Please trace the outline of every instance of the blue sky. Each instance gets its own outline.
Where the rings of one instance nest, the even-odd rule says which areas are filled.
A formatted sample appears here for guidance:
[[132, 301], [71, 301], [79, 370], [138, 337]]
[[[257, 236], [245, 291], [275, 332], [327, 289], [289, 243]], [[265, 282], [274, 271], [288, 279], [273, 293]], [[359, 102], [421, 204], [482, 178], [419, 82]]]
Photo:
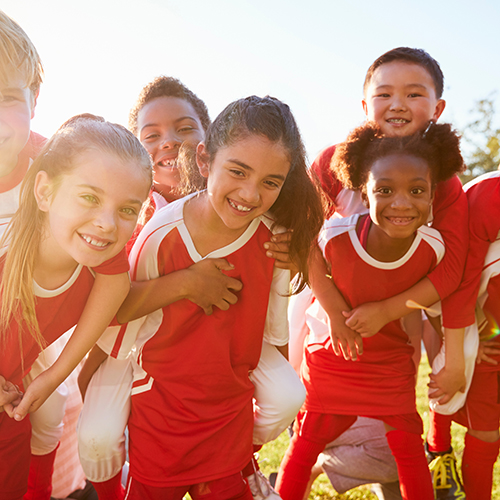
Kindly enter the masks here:
[[361, 103], [364, 75], [371, 62], [385, 51], [398, 46], [422, 47], [438, 60], [444, 72], [447, 107], [442, 119], [463, 128], [475, 101], [500, 88], [500, 45], [498, 34], [500, 23], [500, 2], [492, 0], [442, 0], [410, 2], [402, 0], [374, 1], [307, 0], [88, 0], [81, 2], [62, 0], [3, 0], [1, 8], [21, 25], [33, 40], [44, 62], [46, 75], [32, 128], [49, 137], [68, 117], [81, 112], [92, 112], [126, 125], [128, 113], [142, 87], [156, 76], [162, 74], [178, 77], [206, 102], [213, 118], [232, 100], [252, 94], [276, 96], [290, 105], [300, 126], [311, 161], [323, 147], [342, 140], [351, 129], [363, 121]]

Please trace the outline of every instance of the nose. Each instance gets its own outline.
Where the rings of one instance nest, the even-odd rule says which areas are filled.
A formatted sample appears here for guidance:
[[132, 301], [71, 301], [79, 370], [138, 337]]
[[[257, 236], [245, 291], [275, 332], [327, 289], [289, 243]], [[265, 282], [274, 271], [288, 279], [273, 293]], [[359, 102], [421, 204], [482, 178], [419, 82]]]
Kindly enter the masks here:
[[402, 111], [406, 110], [406, 104], [405, 99], [401, 96], [397, 95], [393, 95], [391, 102], [390, 109], [393, 111]]
[[94, 224], [102, 231], [106, 233], [110, 233], [116, 230], [117, 226], [117, 215], [115, 210], [103, 207], [96, 216], [94, 220]]
[[242, 200], [248, 203], [253, 204], [257, 203], [260, 199], [260, 192], [258, 186], [253, 182], [247, 182], [241, 187], [240, 194]]
[[391, 205], [391, 207], [400, 210], [406, 210], [411, 208], [412, 204], [408, 197], [409, 196], [404, 193], [396, 193], [393, 198]]
[[167, 133], [161, 138], [160, 146], [159, 144], [160, 149], [172, 149], [179, 148], [182, 142], [175, 132], [171, 131]]

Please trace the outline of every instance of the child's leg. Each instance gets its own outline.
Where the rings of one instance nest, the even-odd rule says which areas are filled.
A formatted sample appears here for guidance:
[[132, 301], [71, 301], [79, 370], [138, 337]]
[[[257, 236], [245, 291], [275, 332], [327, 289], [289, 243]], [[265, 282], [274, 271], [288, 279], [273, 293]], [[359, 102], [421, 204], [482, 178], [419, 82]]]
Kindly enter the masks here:
[[434, 411], [430, 408], [429, 417], [430, 424], [427, 436], [427, 447], [429, 452], [436, 453], [445, 453], [450, 451], [451, 445], [451, 429], [452, 417], [449, 415], [443, 415]]
[[[66, 403], [69, 394], [67, 386], [63, 382], [36, 412], [31, 413], [29, 417], [32, 425], [31, 448], [32, 453], [28, 486], [28, 492], [24, 499], [28, 500], [49, 500], [52, 492], [52, 476], [54, 468], [54, 462], [57, 448], [63, 432], [63, 421]], [[24, 379], [25, 387], [29, 386], [33, 379], [53, 364], [68, 341], [71, 332], [68, 332], [44, 350], [34, 363], [30, 372]]]
[[3, 411], [0, 415], [0, 495], [1, 500], [22, 500], [23, 497], [27, 490], [29, 468], [31, 452], [30, 445], [30, 440], [31, 428], [29, 419], [25, 418], [22, 422], [17, 422], [12, 419]]
[[312, 467], [316, 462], [318, 456], [323, 450], [326, 444], [339, 436], [357, 420], [355, 416], [332, 415], [301, 411], [297, 417], [294, 427], [294, 433], [289, 446], [280, 466], [276, 484], [276, 488], [283, 500], [302, 500], [307, 487]]
[[77, 430], [78, 434], [80, 459], [85, 472], [88, 478], [93, 484], [101, 499], [123, 498], [124, 493], [120, 480], [122, 467], [125, 460], [125, 438], [124, 433], [130, 412], [130, 394], [132, 382], [132, 368], [129, 360], [117, 360], [109, 357], [97, 370], [90, 383], [86, 393], [84, 405]]
[[462, 473], [465, 491], [467, 497], [475, 500], [490, 500], [493, 480], [493, 467], [499, 453], [500, 447], [500, 435], [498, 431], [475, 431], [470, 429], [465, 437], [465, 446], [462, 461]]
[[275, 439], [290, 425], [300, 409], [305, 399], [305, 389], [297, 374], [282, 354], [273, 346], [264, 341], [260, 358], [257, 368], [251, 373], [250, 378], [255, 387], [254, 400], [254, 423], [253, 444], [262, 445]]
[[387, 440], [397, 464], [400, 483], [401, 494], [405, 500], [434, 500], [434, 495], [431, 479], [428, 467], [422, 440], [420, 435], [400, 430], [392, 430], [387, 433]]

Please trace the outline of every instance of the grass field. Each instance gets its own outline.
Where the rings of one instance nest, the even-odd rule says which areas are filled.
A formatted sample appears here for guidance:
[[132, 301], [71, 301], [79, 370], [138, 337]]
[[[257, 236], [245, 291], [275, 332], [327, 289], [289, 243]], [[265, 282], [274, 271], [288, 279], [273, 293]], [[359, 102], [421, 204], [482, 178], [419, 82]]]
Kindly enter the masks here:
[[[314, 484], [308, 500], [321, 500], [332, 499], [353, 500], [370, 499], [377, 500], [377, 497], [371, 493], [368, 486], [353, 489], [344, 494], [337, 494], [324, 474], [322, 474]], [[288, 445], [288, 433], [284, 432], [277, 440], [264, 446], [259, 454], [261, 459], [260, 465], [263, 472], [267, 475], [278, 470], [280, 461]], [[424, 422], [425, 433], [427, 433], [428, 425], [427, 385], [430, 370], [425, 356], [422, 356], [423, 361], [420, 366], [417, 388], [417, 406]], [[452, 432], [453, 447], [460, 466], [463, 450], [463, 442], [465, 429], [453, 423]], [[497, 459], [494, 472], [494, 485], [492, 494], [492, 498], [500, 498], [500, 464]]]

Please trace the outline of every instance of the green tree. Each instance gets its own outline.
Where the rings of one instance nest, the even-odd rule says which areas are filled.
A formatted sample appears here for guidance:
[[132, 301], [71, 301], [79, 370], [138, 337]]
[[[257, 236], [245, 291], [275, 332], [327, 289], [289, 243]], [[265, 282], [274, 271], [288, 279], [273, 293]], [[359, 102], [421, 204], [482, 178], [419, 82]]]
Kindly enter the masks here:
[[500, 162], [500, 128], [495, 128], [495, 121], [496, 115], [495, 102], [496, 92], [492, 92], [487, 98], [480, 100], [475, 103], [475, 107], [471, 110], [474, 119], [466, 125], [463, 131], [463, 138], [466, 144], [470, 145], [470, 151], [464, 153], [467, 169], [462, 176], [462, 181], [466, 182], [488, 171], [497, 170]]

